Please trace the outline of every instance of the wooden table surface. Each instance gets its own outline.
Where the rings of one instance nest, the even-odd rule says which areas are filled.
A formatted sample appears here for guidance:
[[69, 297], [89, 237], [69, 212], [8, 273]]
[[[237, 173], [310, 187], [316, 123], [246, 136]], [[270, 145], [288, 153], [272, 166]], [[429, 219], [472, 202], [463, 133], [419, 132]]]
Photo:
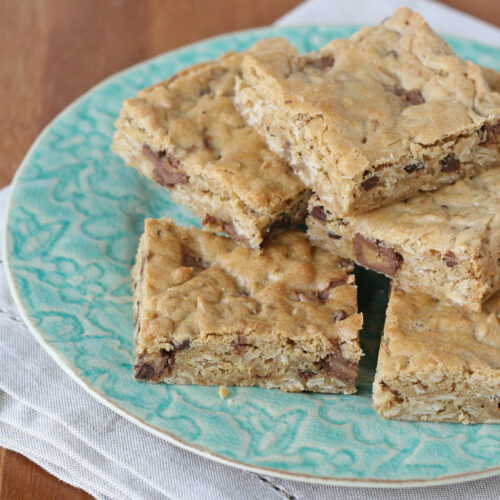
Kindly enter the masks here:
[[[45, 125], [61, 110], [90, 87], [109, 75], [142, 60], [186, 44], [221, 33], [270, 24], [289, 10], [299, 4], [299, 0], [0, 0], [0, 150], [2, 154], [0, 165], [0, 187], [7, 185], [30, 145]], [[89, 499], [89, 495], [58, 480], [24, 457], [11, 451], [0, 448], [0, 499], [37, 499]], [[500, 0], [450, 0], [446, 3], [500, 26]]]

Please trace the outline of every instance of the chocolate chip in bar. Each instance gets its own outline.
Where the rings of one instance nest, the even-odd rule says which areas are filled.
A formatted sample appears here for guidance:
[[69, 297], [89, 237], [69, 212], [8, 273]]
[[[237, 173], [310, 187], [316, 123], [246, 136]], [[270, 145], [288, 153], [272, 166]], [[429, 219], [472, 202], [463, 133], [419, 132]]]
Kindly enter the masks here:
[[299, 377], [305, 380], [307, 380], [311, 378], [315, 373], [314, 371], [310, 370], [299, 370], [298, 373]]
[[327, 215], [324, 210], [323, 207], [319, 206], [314, 206], [311, 211], [311, 216], [317, 219], [322, 221], [326, 221], [327, 219]]
[[202, 222], [202, 225], [207, 225], [211, 226], [220, 225], [218, 219], [215, 217], [209, 214], [206, 214], [206, 215]]
[[135, 366], [135, 378], [139, 380], [158, 380], [163, 374], [165, 370], [173, 365], [175, 354], [174, 348], [170, 352], [162, 348], [159, 352], [153, 353], [146, 353], [140, 356], [136, 365]]
[[442, 259], [448, 267], [455, 267], [458, 263], [457, 258], [454, 252], [448, 250], [444, 255]]
[[337, 378], [349, 384], [355, 383], [358, 375], [359, 367], [358, 363], [353, 362], [343, 357], [339, 349], [338, 348], [323, 360], [323, 369]]
[[380, 179], [378, 175], [374, 175], [370, 177], [369, 177], [361, 183], [362, 188], [367, 191], [372, 189], [378, 184]]
[[380, 241], [375, 241], [365, 237], [358, 233], [356, 233], [354, 241], [354, 249], [356, 260], [363, 266], [391, 277], [393, 277], [400, 268], [403, 262], [403, 257], [393, 249], [382, 245]]
[[245, 237], [239, 234], [236, 230], [232, 221], [227, 221], [221, 220], [209, 214], [207, 214], [202, 222], [202, 225], [215, 226], [219, 228], [234, 240], [247, 246], [249, 246], [249, 240]]
[[449, 155], [444, 158], [441, 161], [442, 168], [441, 169], [442, 172], [449, 173], [457, 171], [459, 169], [460, 163], [458, 159], [456, 159], [453, 155]]
[[324, 303], [328, 300], [330, 293], [331, 290], [346, 283], [347, 279], [346, 278], [342, 278], [338, 279], [336, 278], [332, 278], [326, 288], [317, 293], [317, 297], [321, 300], [322, 303]]
[[242, 335], [238, 335], [237, 339], [236, 340], [232, 342], [232, 346], [235, 351], [238, 355], [243, 355], [248, 349], [251, 345], [247, 341], [246, 337]]
[[147, 145], [143, 145], [143, 155], [147, 158], [155, 165], [153, 176], [156, 182], [165, 187], [171, 188], [178, 184], [185, 184], [189, 182], [189, 178], [181, 167], [179, 159], [170, 152], [166, 151], [156, 153]]
[[199, 270], [208, 268], [209, 266], [200, 256], [190, 249], [184, 246], [182, 250], [183, 252], [183, 264], [184, 266], [193, 268], [195, 270]]
[[308, 66], [320, 71], [324, 71], [334, 65], [335, 61], [333, 54], [323, 55], [322, 57], [300, 56], [297, 61], [298, 70], [302, 70], [304, 67]]
[[487, 146], [495, 142], [500, 134], [500, 120], [493, 123], [488, 123], [484, 125], [481, 129], [480, 133], [481, 139], [480, 145]]
[[336, 233], [329, 231], [328, 232], [328, 237], [334, 239], [334, 240], [338, 240], [341, 239], [341, 236]]
[[234, 241], [250, 246], [247, 238], [239, 234], [234, 226], [234, 225], [232, 221], [222, 221], [222, 226], [223, 230], [227, 235], [231, 236]]
[[332, 315], [332, 319], [334, 323], [341, 321], [347, 318], [349, 316], [348, 315], [345, 310], [339, 309], [337, 310], [335, 310]]
[[421, 104], [425, 102], [425, 100], [420, 90], [407, 90], [402, 87], [398, 86], [394, 88], [394, 92], [397, 96], [402, 97], [403, 102], [405, 106], [416, 105]]
[[412, 163], [405, 166], [402, 168], [404, 169], [406, 173], [410, 174], [411, 173], [417, 172], [424, 169], [425, 166], [421, 163], [419, 163], [415, 162], [417, 163]]

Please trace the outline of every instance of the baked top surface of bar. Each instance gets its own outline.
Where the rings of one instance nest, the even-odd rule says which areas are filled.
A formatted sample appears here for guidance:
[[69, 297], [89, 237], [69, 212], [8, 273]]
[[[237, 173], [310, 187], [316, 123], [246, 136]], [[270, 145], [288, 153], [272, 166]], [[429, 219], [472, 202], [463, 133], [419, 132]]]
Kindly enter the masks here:
[[[209, 336], [220, 336], [220, 342], [225, 343], [225, 334], [237, 333], [248, 338], [255, 336], [272, 341], [282, 336], [307, 339], [312, 336], [317, 341], [335, 344], [346, 358], [358, 361], [361, 353], [356, 336], [363, 319], [357, 312], [356, 288], [353, 275], [346, 274], [353, 266], [337, 257], [311, 246], [305, 234], [297, 232], [284, 233], [276, 237], [258, 254], [236, 244], [232, 240], [199, 230], [179, 227], [169, 220], [147, 219], [141, 247], [142, 256], [134, 268], [135, 281], [140, 284], [140, 330], [136, 337], [136, 354], [164, 349], [168, 351], [175, 345]], [[232, 342], [232, 337], [228, 336], [227, 341]]]
[[471, 176], [499, 164], [500, 94], [491, 91], [479, 67], [456, 56], [446, 42], [430, 29], [421, 16], [404, 7], [380, 25], [362, 29], [351, 38], [334, 40], [319, 51], [299, 57], [285, 46], [278, 50], [246, 55], [242, 67], [243, 80], [237, 79], [235, 102], [244, 116], [266, 139], [271, 148], [289, 160], [299, 176], [338, 213], [343, 215], [366, 211], [414, 195], [419, 189], [431, 190], [465, 176]]
[[[283, 203], [304, 191], [305, 187], [284, 161], [268, 149], [267, 145], [251, 127], [246, 124], [234, 107], [232, 98], [235, 78], [239, 74], [243, 54], [229, 53], [214, 61], [194, 66], [167, 80], [143, 91], [135, 98], [126, 101], [116, 127], [128, 136], [149, 148], [146, 154], [155, 154], [168, 163], [169, 172], [156, 174], [157, 181], [166, 185], [189, 181], [192, 176], [222, 197], [237, 197], [252, 210], [268, 213], [278, 210]], [[276, 39], [271, 42], [266, 40], [266, 47], [292, 47], [283, 39]], [[252, 50], [259, 50], [259, 42]]]
[[[500, 118], [500, 94], [490, 92], [479, 67], [456, 56], [446, 42], [432, 31], [420, 15], [403, 7], [381, 25], [363, 28], [350, 39], [333, 40], [316, 54], [309, 56], [297, 56], [285, 46], [280, 51], [249, 55], [245, 63], [251, 73], [252, 65], [261, 67], [269, 76], [269, 92], [280, 105], [293, 107], [313, 118], [308, 124], [311, 139], [317, 122], [317, 130], [324, 134], [319, 139], [324, 144], [331, 144], [339, 154], [338, 168], [351, 175], [364, 171], [368, 166], [395, 162], [406, 155], [413, 144], [432, 145], [439, 141], [476, 130], [489, 118]], [[346, 155], [344, 162], [340, 155]]]
[[471, 312], [457, 306], [449, 305], [422, 293], [408, 293], [398, 289], [396, 284], [391, 294], [384, 333], [384, 344], [377, 369], [382, 377], [401, 378], [422, 372], [436, 375], [436, 379], [456, 373], [481, 373], [500, 385], [500, 293], [496, 294], [485, 303], [481, 313]]
[[395, 283], [393, 287], [387, 311], [384, 333], [381, 343], [373, 392], [374, 407], [383, 417], [407, 420], [442, 421], [468, 423], [500, 423], [500, 292], [487, 300], [481, 313], [469, 312], [463, 308], [447, 305], [425, 294], [403, 292]]

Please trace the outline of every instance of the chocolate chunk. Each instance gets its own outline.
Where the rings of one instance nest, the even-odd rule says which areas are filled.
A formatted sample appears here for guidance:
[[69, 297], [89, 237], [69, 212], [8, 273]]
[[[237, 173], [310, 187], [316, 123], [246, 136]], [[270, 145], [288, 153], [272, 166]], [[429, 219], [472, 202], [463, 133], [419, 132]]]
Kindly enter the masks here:
[[323, 369], [329, 374], [349, 384], [353, 384], [356, 381], [359, 369], [359, 364], [346, 359], [342, 355], [339, 349], [336, 350], [327, 356], [323, 361]]
[[350, 268], [353, 266], [353, 262], [349, 259], [341, 259], [339, 262], [339, 266], [342, 268]]
[[327, 55], [329, 56], [324, 56], [319, 59], [315, 59], [307, 63], [310, 66], [321, 71], [323, 71], [333, 66], [335, 61], [334, 56], [332, 55]]
[[303, 379], [306, 380], [310, 379], [315, 373], [314, 371], [310, 370], [299, 370], [298, 372], [298, 376]]
[[348, 317], [348, 313], [347, 315], [346, 311], [339, 309], [340, 310], [335, 310], [332, 315], [332, 319], [334, 323], [341, 321], [347, 318]]
[[333, 280], [332, 278], [326, 288], [317, 293], [317, 297], [321, 300], [322, 303], [324, 303], [328, 300], [330, 292], [330, 290], [346, 283], [347, 279], [348, 278], [342, 278], [338, 279], [334, 278]]
[[375, 175], [368, 178], [361, 183], [362, 188], [367, 191], [373, 189], [379, 182], [380, 178], [376, 175]]
[[341, 236], [335, 233], [329, 231], [327, 234], [328, 234], [328, 237], [333, 239], [337, 240], [341, 239]]
[[458, 159], [456, 159], [453, 155], [449, 155], [444, 158], [441, 161], [442, 168], [441, 169], [442, 172], [448, 173], [456, 171], [459, 169], [460, 163]]
[[288, 104], [293, 103], [291, 102], [293, 101], [288, 99], [283, 102], [286, 104]]
[[156, 381], [161, 377], [167, 368], [171, 368], [174, 362], [175, 354], [174, 350], [169, 351], [162, 349], [156, 353], [146, 353], [140, 356], [138, 362], [135, 366], [135, 378], [141, 380], [151, 380]]
[[327, 215], [324, 210], [323, 207], [319, 206], [314, 206], [311, 211], [311, 216], [322, 221], [326, 221], [327, 219]]
[[308, 66], [318, 70], [323, 71], [333, 66], [335, 61], [333, 54], [327, 55], [321, 57], [301, 56], [298, 58], [297, 63], [298, 69], [301, 70], [305, 67]]
[[500, 120], [495, 121], [497, 122], [492, 123], [488, 123], [483, 126], [480, 131], [480, 135], [481, 139], [480, 145], [485, 146], [489, 145], [496, 141], [498, 136], [500, 135]]
[[404, 169], [407, 173], [411, 173], [419, 171], [423, 169], [424, 169], [425, 166], [423, 164], [419, 163], [412, 163], [403, 167]]
[[247, 343], [247, 341], [246, 337], [242, 335], [238, 335], [237, 340], [236, 340], [232, 342], [232, 346], [235, 351], [238, 355], [241, 355], [245, 353], [251, 345], [251, 344]]
[[452, 251], [448, 250], [444, 255], [442, 259], [446, 264], [449, 267], [453, 267], [457, 265], [458, 263], [456, 255]]
[[139, 364], [135, 366], [135, 378], [141, 380], [148, 380], [153, 378], [154, 374], [154, 368], [150, 365], [146, 363], [139, 362]]
[[403, 262], [403, 257], [392, 248], [383, 246], [379, 240], [375, 241], [365, 237], [358, 233], [356, 233], [354, 241], [354, 249], [356, 260], [363, 266], [391, 277], [393, 277], [400, 268]]
[[202, 225], [219, 225], [218, 220], [218, 219], [209, 214], [206, 214], [206, 215], [203, 221], [202, 220]]
[[421, 104], [425, 102], [425, 100], [420, 90], [407, 90], [399, 86], [394, 88], [394, 92], [397, 96], [402, 97], [403, 102], [405, 106], [416, 105]]
[[243, 244], [247, 246], [250, 246], [248, 239], [237, 232], [232, 222], [233, 221], [224, 221], [217, 218], [209, 214], [207, 214], [202, 222], [202, 225], [216, 226], [220, 227], [221, 231], [224, 232], [234, 240]]
[[212, 137], [207, 133], [207, 128], [204, 128], [202, 131], [202, 137], [203, 143], [205, 148], [212, 151], [215, 149], [213, 143]]
[[180, 160], [170, 152], [166, 151], [156, 153], [147, 145], [143, 145], [143, 155], [150, 160], [155, 166], [153, 173], [154, 180], [161, 185], [166, 187], [171, 188], [177, 184], [185, 184], [189, 182], [189, 178], [181, 167]]
[[222, 230], [234, 240], [238, 242], [242, 243], [248, 246], [250, 246], [247, 238], [239, 234], [236, 230], [232, 221], [222, 221]]
[[208, 268], [209, 266], [200, 256], [190, 249], [184, 246], [182, 250], [183, 252], [183, 264], [184, 266], [193, 268], [195, 270], [199, 270]]
[[186, 349], [189, 348], [190, 344], [190, 340], [187, 339], [178, 344], [174, 344], [174, 351], [181, 351]]

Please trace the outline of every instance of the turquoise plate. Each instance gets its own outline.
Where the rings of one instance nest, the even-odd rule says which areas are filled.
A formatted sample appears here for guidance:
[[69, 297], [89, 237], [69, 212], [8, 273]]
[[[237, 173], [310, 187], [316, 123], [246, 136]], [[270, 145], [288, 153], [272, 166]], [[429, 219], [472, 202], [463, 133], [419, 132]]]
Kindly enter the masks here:
[[[243, 50], [261, 38], [284, 35], [302, 51], [318, 48], [331, 39], [352, 35], [356, 26], [311, 26], [307, 27], [267, 28], [219, 36], [160, 56], [119, 73], [89, 91], [58, 116], [36, 140], [16, 175], [7, 222], [6, 253], [9, 279], [15, 299], [27, 324], [52, 357], [96, 398], [120, 414], [170, 442], [229, 465], [300, 480], [348, 485], [409, 486], [433, 483], [447, 483], [500, 474], [500, 426], [408, 423], [384, 421], [374, 412], [370, 403], [376, 344], [383, 321], [385, 282], [371, 275], [358, 273], [358, 280], [366, 280], [372, 293], [361, 300], [367, 324], [362, 337], [367, 354], [360, 378], [360, 390], [356, 396], [290, 394], [257, 388], [232, 388], [230, 399], [220, 399], [217, 387], [149, 385], [135, 381], [132, 375], [133, 355], [133, 333], [130, 270], [145, 217], [167, 215], [183, 225], [199, 225], [197, 217], [171, 200], [169, 194], [124, 165], [110, 150], [114, 122], [124, 99], [192, 64], [215, 58], [228, 50]], [[500, 70], [500, 50], [468, 40], [448, 39], [460, 55]]]

